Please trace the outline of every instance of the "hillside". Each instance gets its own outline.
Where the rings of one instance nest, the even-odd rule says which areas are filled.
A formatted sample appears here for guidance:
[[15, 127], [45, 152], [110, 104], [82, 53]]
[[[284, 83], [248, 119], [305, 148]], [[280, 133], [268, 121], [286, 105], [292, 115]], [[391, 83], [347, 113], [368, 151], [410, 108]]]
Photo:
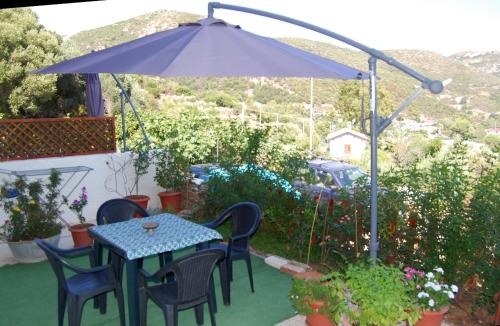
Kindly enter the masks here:
[[[441, 95], [435, 95], [425, 92], [404, 114], [415, 119], [439, 121], [445, 128], [458, 119], [467, 119], [474, 128], [476, 137], [482, 137], [482, 129], [500, 125], [500, 76], [496, 74], [499, 63], [498, 51], [480, 56], [481, 64], [477, 61], [477, 57], [465, 54], [448, 57], [427, 51], [415, 50], [390, 50], [385, 53], [432, 78], [444, 80], [449, 78], [453, 80]], [[175, 83], [189, 88], [197, 99], [202, 99], [215, 92], [224, 92], [238, 100], [252, 96], [254, 101], [266, 104], [282, 104], [288, 107], [300, 108], [309, 101], [309, 79], [295, 78], [177, 78]], [[87, 53], [94, 49], [99, 49], [117, 44], [165, 29], [176, 27], [179, 22], [194, 21], [200, 17], [191, 14], [162, 10], [96, 29], [78, 33], [66, 40], [65, 45], [68, 54], [75, 55]], [[338, 47], [328, 43], [285, 37], [284, 42], [366, 71], [368, 56], [361, 52]], [[397, 105], [412, 93], [418, 82], [380, 61], [378, 72], [380, 79], [379, 85], [389, 91]], [[341, 84], [333, 80], [315, 80], [315, 103], [322, 104], [327, 108], [334, 104], [335, 95]], [[149, 89], [147, 85], [160, 84], [158, 92], [169, 95], [168, 81], [160, 81], [147, 77], [140, 77], [139, 86]], [[161, 98], [156, 93], [155, 98]]]
[[468, 66], [476, 68], [484, 72], [495, 75], [500, 78], [500, 51], [486, 51], [484, 52], [463, 52], [457, 53], [451, 56], [456, 59]]

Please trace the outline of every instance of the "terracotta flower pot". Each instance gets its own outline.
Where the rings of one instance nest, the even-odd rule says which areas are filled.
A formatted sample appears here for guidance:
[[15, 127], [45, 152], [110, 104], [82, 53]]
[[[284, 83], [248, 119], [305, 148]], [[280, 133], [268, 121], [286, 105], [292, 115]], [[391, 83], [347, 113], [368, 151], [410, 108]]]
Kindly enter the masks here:
[[323, 301], [315, 301], [310, 304], [311, 308], [315, 311], [315, 313], [306, 315], [306, 325], [311, 326], [334, 326], [335, 324], [330, 321], [327, 314], [322, 314], [318, 312], [321, 307], [325, 304]]
[[[148, 202], [150, 199], [150, 197], [145, 195], [131, 195], [124, 197], [134, 202], [146, 210], [147, 210]], [[137, 218], [141, 218], [142, 217], [141, 214], [137, 213], [136, 213], [135, 217]]]
[[74, 242], [74, 246], [77, 247], [88, 246], [92, 246], [93, 244], [93, 240], [90, 236], [88, 230], [91, 227], [95, 225], [90, 223], [85, 223], [83, 224], [77, 224], [70, 226], [70, 231]]
[[161, 203], [162, 207], [162, 210], [172, 212], [179, 212], [181, 209], [181, 192], [161, 192], [157, 194], [160, 198]]
[[124, 197], [136, 203], [140, 206], [146, 210], [147, 210], [149, 199], [150, 201], [150, 197], [145, 195], [131, 195]]
[[423, 311], [421, 314], [421, 319], [416, 322], [415, 326], [440, 326], [442, 322], [444, 319], [444, 315], [448, 312], [449, 308], [449, 306], [445, 306], [438, 311]]

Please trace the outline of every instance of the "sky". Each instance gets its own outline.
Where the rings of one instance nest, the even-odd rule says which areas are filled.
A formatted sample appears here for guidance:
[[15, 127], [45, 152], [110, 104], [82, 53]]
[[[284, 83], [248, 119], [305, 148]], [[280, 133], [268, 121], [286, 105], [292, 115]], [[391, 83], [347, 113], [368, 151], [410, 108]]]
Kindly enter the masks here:
[[[285, 0], [223, 0], [219, 2], [263, 10], [283, 15], [317, 25], [379, 50], [398, 49], [415, 49], [428, 50], [447, 55], [463, 51], [500, 51], [500, 0]], [[207, 1], [195, 0], [108, 0], [103, 1], [31, 7], [39, 15], [39, 21], [48, 29], [64, 36], [69, 36], [78, 32], [110, 24], [150, 12], [162, 9], [180, 11], [203, 15], [207, 14]], [[220, 9], [216, 9], [214, 16], [240, 26], [247, 31], [270, 37], [301, 37], [343, 45], [319, 34], [289, 24], [258, 16]]]

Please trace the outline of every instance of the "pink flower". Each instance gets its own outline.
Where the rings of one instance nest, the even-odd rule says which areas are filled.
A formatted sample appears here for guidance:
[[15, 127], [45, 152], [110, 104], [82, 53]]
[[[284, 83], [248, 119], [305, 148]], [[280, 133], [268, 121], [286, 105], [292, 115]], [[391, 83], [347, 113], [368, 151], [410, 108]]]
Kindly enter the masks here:
[[408, 273], [406, 275], [405, 273], [405, 278], [408, 279], [412, 279], [413, 275]]
[[416, 285], [416, 289], [419, 290], [421, 289], [421, 286], [420, 285]]
[[411, 268], [408, 266], [407, 266], [402, 270], [405, 272], [409, 272]]

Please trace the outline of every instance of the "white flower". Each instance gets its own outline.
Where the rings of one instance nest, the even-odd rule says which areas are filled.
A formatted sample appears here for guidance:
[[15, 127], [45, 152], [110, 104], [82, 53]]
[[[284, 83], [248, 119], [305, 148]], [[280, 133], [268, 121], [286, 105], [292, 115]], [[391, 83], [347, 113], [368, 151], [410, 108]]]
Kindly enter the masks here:
[[455, 296], [454, 295], [452, 291], [447, 291], [447, 294], [450, 299], [454, 299]]
[[432, 272], [428, 272], [426, 275], [427, 278], [429, 279], [433, 279], [434, 278], [434, 274]]
[[447, 289], [450, 287], [446, 284], [443, 284], [442, 286]]
[[425, 292], [419, 292], [417, 295], [418, 298], [425, 298], [429, 297], [429, 294]]
[[424, 287], [430, 287], [434, 288], [434, 287], [436, 284], [432, 282], [431, 283], [430, 281], [426, 283], [425, 282]]
[[456, 293], [458, 292], [458, 287], [455, 285], [451, 285], [451, 290]]
[[444, 275], [444, 270], [440, 267], [436, 268], [433, 270], [435, 271], [443, 275]]
[[434, 284], [434, 286], [432, 288], [436, 291], [441, 291], [441, 286], [438, 284]]
[[433, 307], [435, 303], [433, 299], [430, 299], [428, 303], [429, 306], [432, 307]]

